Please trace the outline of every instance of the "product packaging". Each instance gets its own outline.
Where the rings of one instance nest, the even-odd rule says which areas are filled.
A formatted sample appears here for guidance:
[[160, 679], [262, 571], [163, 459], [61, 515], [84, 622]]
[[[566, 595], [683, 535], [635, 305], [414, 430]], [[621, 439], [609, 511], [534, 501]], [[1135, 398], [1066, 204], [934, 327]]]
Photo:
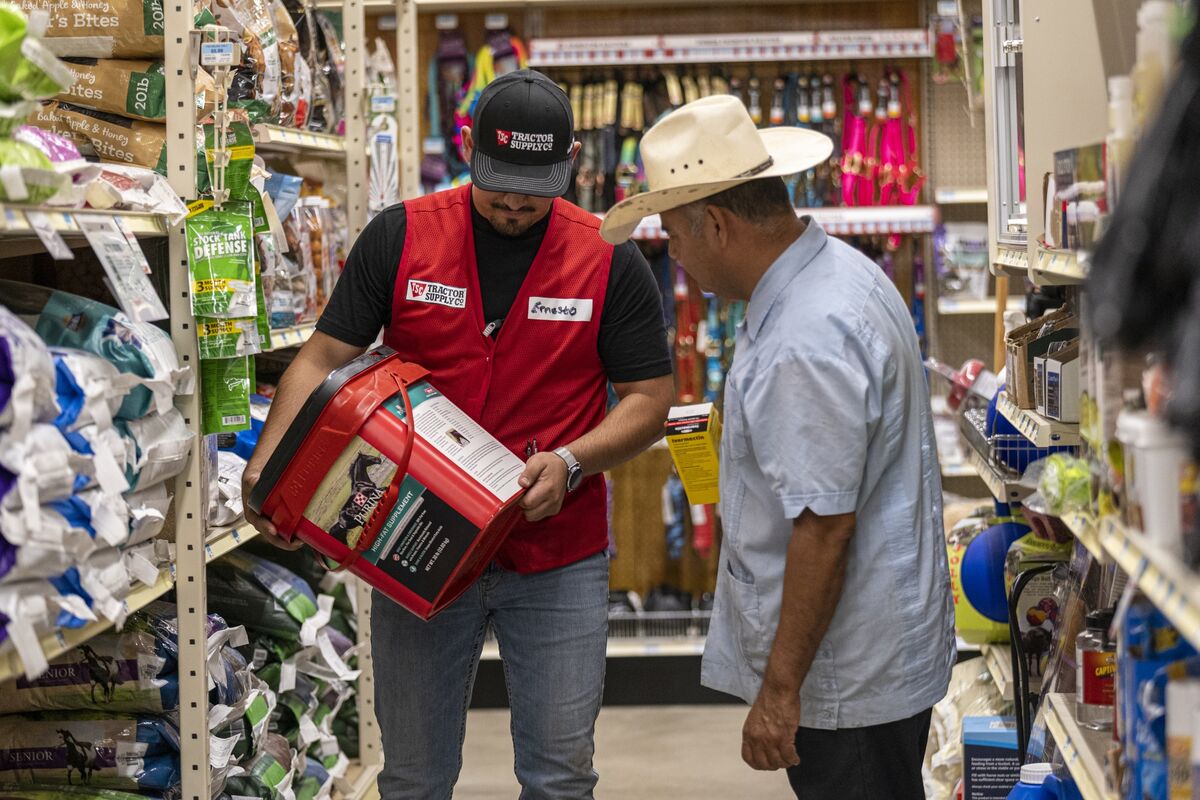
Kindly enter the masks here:
[[0, 5], [0, 103], [6, 104], [51, 98], [71, 83], [71, 74], [45, 45], [42, 38], [30, 34], [26, 15], [15, 6], [6, 3]]
[[1066, 346], [1048, 353], [1044, 362], [1044, 378], [1045, 416], [1063, 422], [1078, 423], [1080, 415], [1080, 375], [1079, 342], [1076, 340]]
[[187, 220], [186, 229], [193, 313], [198, 316], [228, 319], [253, 318], [257, 315], [253, 261], [253, 223], [249, 204], [241, 202], [225, 202], [221, 208], [199, 206]]
[[1017, 601], [1016, 620], [1025, 656], [1029, 665], [1031, 685], [1036, 690], [1045, 671], [1052, 644], [1060, 625], [1060, 606], [1058, 598], [1062, 584], [1070, 579], [1065, 565], [1070, 561], [1073, 546], [1071, 542], [1059, 543], [1039, 538], [1036, 533], [1030, 532], [1018, 539], [1009, 547], [1005, 562], [1005, 577], [1006, 593], [1011, 595], [1016, 581], [1021, 574], [1031, 569], [1048, 565], [1061, 565], [1061, 568], [1040, 573], [1027, 581]]
[[136, 119], [163, 122], [166, 114], [165, 79], [162, 61], [106, 59], [73, 59], [67, 63], [75, 81], [58, 95], [59, 100], [95, 110]]
[[420, 366], [403, 363], [392, 349], [381, 346], [331, 374], [306, 403], [272, 457], [247, 504], [273, 521], [283, 537], [299, 537], [334, 562], [341, 563], [418, 616], [428, 619], [460, 595], [498, 551], [519, 515], [521, 460], [438, 392]]
[[166, 130], [163, 124], [135, 120], [53, 100], [29, 117], [28, 124], [48, 129], [66, 136], [80, 146], [88, 146], [100, 160], [151, 168], [165, 175], [166, 143]]
[[964, 718], [962, 728], [962, 751], [964, 788], [963, 797], [972, 800], [1005, 800], [1019, 779], [1021, 760], [1018, 754], [1018, 742], [1015, 721], [1012, 717], [981, 716]]
[[719, 412], [712, 402], [693, 405], [671, 407], [666, 424], [666, 441], [678, 474], [691, 504], [713, 504], [719, 502], [719, 465], [721, 426]]
[[[231, 122], [228, 127], [225, 138], [225, 146], [229, 155], [229, 162], [225, 170], [225, 186], [231, 199], [248, 202], [252, 200], [250, 178], [255, 153], [252, 132], [245, 122]], [[213, 151], [216, 130], [213, 124], [204, 125], [206, 154], [210, 182], [212, 181]]]
[[1081, 726], [1097, 730], [1108, 730], [1112, 725], [1115, 699], [1116, 645], [1108, 636], [1113, 616], [1111, 609], [1088, 614], [1085, 630], [1076, 637], [1076, 720]]
[[244, 53], [241, 66], [236, 69], [234, 85], [231, 89], [230, 105], [234, 108], [246, 108], [253, 122], [271, 122], [278, 116], [280, 101], [281, 67], [279, 50], [273, 14], [268, 0], [218, 0], [214, 7], [219, 23], [241, 32]]
[[1079, 337], [1079, 321], [1077, 315], [1063, 311], [1055, 311], [1017, 328], [1006, 335], [1007, 361], [1007, 384], [1011, 399], [1022, 409], [1032, 409], [1036, 407], [1033, 357], [1045, 354], [1054, 342], [1064, 342]]
[[1187, 437], [1145, 411], [1124, 410], [1117, 418], [1117, 436], [1123, 445], [1125, 495], [1122, 510], [1127, 524], [1146, 533], [1150, 540], [1168, 552], [1181, 556], [1183, 552], [1182, 503], [1181, 482], [1188, 459]]
[[202, 411], [202, 434], [234, 433], [250, 426], [251, 365], [248, 357], [233, 358], [201, 361]]
[[99, 58], [134, 58], [163, 55], [164, 49], [164, 12], [161, 0], [97, 0], [85, 8], [70, 0], [16, 0], [26, 14], [41, 8], [49, 12], [50, 23], [45, 33], [47, 47], [57, 55]]

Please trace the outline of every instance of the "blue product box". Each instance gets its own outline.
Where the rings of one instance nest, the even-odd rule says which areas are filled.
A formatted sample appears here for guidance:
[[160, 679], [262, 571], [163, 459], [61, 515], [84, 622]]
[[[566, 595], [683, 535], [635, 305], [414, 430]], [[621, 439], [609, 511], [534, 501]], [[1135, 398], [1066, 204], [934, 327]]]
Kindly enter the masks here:
[[962, 730], [964, 779], [964, 800], [1005, 800], [1019, 779], [1020, 765], [1015, 718], [1008, 716], [964, 717]]

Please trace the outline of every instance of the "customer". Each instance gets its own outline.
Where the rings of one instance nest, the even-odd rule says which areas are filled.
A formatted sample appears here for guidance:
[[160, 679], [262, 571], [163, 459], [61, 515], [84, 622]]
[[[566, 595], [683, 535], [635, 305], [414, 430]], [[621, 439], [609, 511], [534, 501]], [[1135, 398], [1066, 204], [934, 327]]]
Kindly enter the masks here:
[[[599, 239], [597, 218], [564, 201], [577, 151], [569, 102], [561, 90], [540, 73], [521, 71], [496, 79], [479, 98], [473, 129], [462, 129], [474, 185], [422, 197], [384, 211], [360, 235], [316, 332], [284, 376], [244, 480], [246, 497], [274, 447], [306, 398], [330, 371], [360, 354], [379, 335], [405, 358], [432, 370], [432, 384], [529, 463], [523, 475], [525, 517], [473, 589], [428, 623], [376, 593], [371, 632], [384, 760], [379, 793], [388, 800], [449, 798], [459, 773], [466, 712], [486, 630], [490, 623], [500, 644], [510, 696], [516, 773], [526, 799], [573, 800], [593, 797], [593, 731], [601, 700], [606, 652], [608, 588], [606, 490], [602, 472], [633, 456], [660, 436], [672, 395], [671, 365], [657, 283], [634, 244], [614, 248]], [[606, 416], [608, 382], [620, 400]], [[274, 532], [268, 521], [251, 518], [260, 531]]]
[[683, 106], [646, 134], [640, 147], [651, 191], [614, 207], [601, 229], [607, 241], [622, 242], [643, 215], [660, 211], [673, 256], [704, 288], [728, 299], [749, 300], [726, 384], [721, 465], [721, 507], [724, 535], [714, 611], [704, 657], [702, 683], [753, 703], [743, 730], [742, 759], [758, 770], [786, 769], [796, 796], [818, 800], [923, 799], [921, 768], [933, 705], [945, 695], [955, 654], [951, 597], [942, 526], [942, 498], [925, 376], [911, 316], [895, 287], [870, 259], [826, 233], [810, 218], [797, 219], [782, 178], [827, 160], [832, 144], [820, 134], [791, 127], [757, 131], [741, 104], [732, 97], [711, 97]]

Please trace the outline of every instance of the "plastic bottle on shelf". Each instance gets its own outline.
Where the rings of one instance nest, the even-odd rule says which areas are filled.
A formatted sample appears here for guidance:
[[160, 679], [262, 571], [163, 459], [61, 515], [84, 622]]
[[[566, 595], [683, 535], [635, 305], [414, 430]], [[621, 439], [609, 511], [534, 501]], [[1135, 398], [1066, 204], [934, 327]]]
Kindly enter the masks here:
[[1118, 200], [1124, 176], [1124, 172], [1135, 146], [1134, 87], [1133, 80], [1127, 76], [1118, 76], [1109, 79], [1108, 86], [1109, 95], [1108, 116], [1109, 130], [1106, 140], [1106, 197], [1109, 214], [1113, 211]]
[[1131, 76], [1134, 87], [1134, 104], [1137, 129], [1141, 131], [1156, 112], [1160, 103], [1168, 70], [1173, 60], [1173, 46], [1170, 30], [1170, 22], [1174, 4], [1168, 0], [1145, 0], [1137, 11], [1136, 60]]
[[1020, 770], [1020, 779], [1008, 795], [1006, 800], [1054, 800], [1056, 795], [1053, 789], [1048, 789], [1042, 785], [1046, 778], [1052, 775], [1052, 766], [1047, 763], [1030, 763], [1022, 766]]
[[1089, 613], [1086, 618], [1086, 628], [1076, 638], [1076, 719], [1081, 726], [1096, 730], [1109, 730], [1112, 725], [1115, 692], [1116, 646], [1108, 634], [1113, 618], [1113, 610], [1103, 610]]

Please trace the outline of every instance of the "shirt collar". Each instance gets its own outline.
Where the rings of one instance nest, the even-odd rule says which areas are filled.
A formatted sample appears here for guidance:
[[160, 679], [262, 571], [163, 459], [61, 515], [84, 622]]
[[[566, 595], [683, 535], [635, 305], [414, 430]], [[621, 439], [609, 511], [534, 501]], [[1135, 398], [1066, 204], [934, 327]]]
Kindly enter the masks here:
[[764, 274], [753, 291], [746, 312], [745, 323], [750, 340], [755, 339], [775, 301], [789, 283], [825, 246], [827, 239], [826, 232], [809, 216], [805, 216], [806, 229], [773, 263]]

